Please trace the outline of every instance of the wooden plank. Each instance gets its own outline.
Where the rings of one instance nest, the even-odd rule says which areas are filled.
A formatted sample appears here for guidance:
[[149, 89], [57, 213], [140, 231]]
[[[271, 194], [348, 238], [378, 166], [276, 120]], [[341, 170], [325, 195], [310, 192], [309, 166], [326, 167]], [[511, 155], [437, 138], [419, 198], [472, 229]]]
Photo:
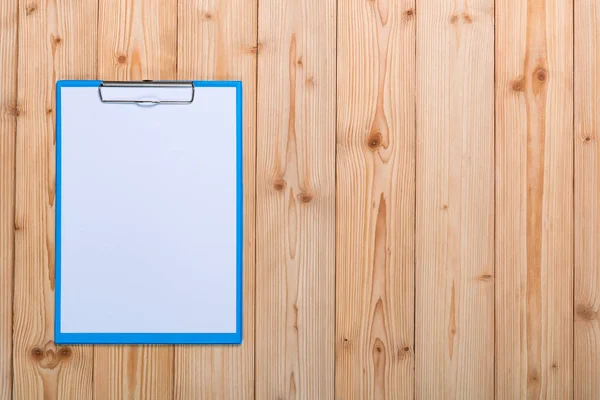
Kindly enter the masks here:
[[336, 31], [336, 2], [332, 0], [308, 0], [300, 2], [269, 0], [260, 3], [258, 18], [259, 33], [257, 123], [257, 177], [256, 185], [257, 207], [256, 248], [256, 398], [332, 398], [334, 394], [335, 258], [335, 177]]
[[[99, 0], [98, 34], [98, 74], [101, 79], [108, 80], [175, 79], [177, 70], [177, 0]], [[150, 346], [96, 346], [94, 353], [94, 394], [97, 399], [143, 399], [147, 398], [168, 399], [173, 398], [173, 346], [154, 345]]]
[[5, 1], [0, 4], [0, 69], [0, 127], [0, 400], [7, 400], [12, 399], [12, 339], [14, 246], [14, 226], [15, 170], [15, 149], [17, 106], [17, 33], [18, 24], [17, 1]]
[[494, 0], [442, 2], [435, 0], [420, 0], [417, 12], [417, 139], [416, 189], [416, 302], [415, 307], [416, 397], [433, 399], [463, 397], [478, 398], [493, 398], [494, 392], [494, 108]]
[[496, 0], [496, 155], [497, 159], [496, 200], [496, 355], [496, 396], [501, 399], [524, 398], [548, 398], [567, 399], [573, 396], [573, 190], [573, 16], [572, 1], [556, 0]]
[[600, 399], [600, 227], [600, 3], [595, 0], [577, 0], [575, 4], [575, 57], [574, 61], [575, 97], [575, 241], [575, 279], [574, 378], [575, 399]]
[[336, 299], [336, 398], [343, 399], [391, 398], [406, 399], [414, 397], [414, 267], [415, 174], [415, 0], [403, 0], [398, 2], [354, 0], [338, 4], [337, 155], [337, 252]]
[[175, 399], [251, 399], [254, 395], [254, 326], [255, 218], [256, 96], [257, 22], [257, 0], [214, 1], [210, 0], [187, 0], [179, 2], [178, 52], [178, 79], [192, 79], [241, 80], [243, 87], [243, 163], [244, 198], [243, 321], [243, 342], [241, 346], [188, 346], [175, 348]]
[[162, 346], [139, 345], [135, 346], [95, 346], [94, 361], [94, 397], [98, 399], [173, 399], [173, 376], [172, 372], [173, 354], [173, 346]]
[[177, 79], [177, 0], [99, 0], [98, 36], [98, 57], [99, 79], [110, 80]]
[[14, 364], [13, 394], [15, 399], [87, 399], [92, 397], [93, 350], [91, 346], [56, 346], [54, 342], [55, 229], [55, 82], [59, 79], [90, 79], [96, 76], [96, 33], [88, 28], [95, 26], [97, 18], [97, 1], [30, 1], [20, 0], [18, 6], [18, 80], [16, 157], [15, 244], [13, 352]]

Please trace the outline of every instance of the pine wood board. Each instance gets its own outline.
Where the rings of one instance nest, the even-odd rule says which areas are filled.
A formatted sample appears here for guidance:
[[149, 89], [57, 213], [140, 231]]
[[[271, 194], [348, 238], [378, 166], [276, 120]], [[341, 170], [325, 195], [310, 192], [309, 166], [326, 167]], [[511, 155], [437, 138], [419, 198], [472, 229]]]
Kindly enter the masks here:
[[430, 0], [420, 0], [417, 6], [417, 90], [416, 210], [415, 363], [415, 390], [417, 398], [456, 398], [468, 393], [473, 398], [492, 398], [494, 393], [494, 104], [494, 4], [492, 0], [480, 0], [465, 2], [441, 2]]
[[0, 120], [0, 400], [12, 400], [12, 362], [13, 288], [14, 252], [14, 227], [15, 171], [15, 153], [17, 106], [17, 52], [18, 48], [17, 33], [18, 24], [17, 5], [16, 1], [0, 2], [0, 70]]
[[18, 1], [18, 60], [16, 112], [17, 116], [14, 238], [13, 395], [14, 399], [55, 399], [92, 398], [92, 386], [93, 350], [91, 346], [57, 346], [54, 342], [55, 230], [55, 82], [59, 79], [90, 79], [96, 76], [96, 33], [88, 31], [90, 26], [95, 26], [97, 17], [97, 1], [86, 0], [75, 3], [65, 1], [45, 2]]
[[574, 398], [579, 399], [593, 399], [600, 398], [600, 322], [600, 3], [593, 0], [581, 0], [575, 2], [574, 73], [574, 111], [575, 117], [574, 130], [575, 162], [574, 166], [575, 188], [575, 227], [574, 304], [575, 314], [574, 337]]
[[379, 2], [349, 1], [338, 4], [337, 152], [336, 329], [336, 399], [396, 398], [414, 398], [414, 266], [415, 180], [415, 1], [406, 0], [398, 2]]
[[573, 125], [573, 49], [572, 2], [559, 0], [532, 0], [525, 2], [510, 0], [497, 0], [496, 7], [496, 213], [496, 398], [550, 398], [565, 399], [573, 397]]
[[257, 133], [256, 221], [256, 303], [255, 392], [257, 398], [292, 398], [303, 399], [332, 398], [334, 393], [335, 237], [335, 112], [336, 69], [335, 0], [309, 0], [301, 2], [285, 2], [270, 0], [259, 4], [258, 24]]

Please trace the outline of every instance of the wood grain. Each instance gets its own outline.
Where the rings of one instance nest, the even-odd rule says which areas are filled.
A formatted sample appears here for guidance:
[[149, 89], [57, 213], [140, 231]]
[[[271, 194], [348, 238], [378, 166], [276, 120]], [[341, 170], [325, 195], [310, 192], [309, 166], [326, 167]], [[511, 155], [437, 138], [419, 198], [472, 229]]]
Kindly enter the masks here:
[[335, 167], [336, 39], [335, 34], [336, 4], [334, 0], [308, 0], [300, 2], [284, 2], [277, 0], [268, 0], [260, 3], [258, 18], [259, 34], [257, 119], [257, 147], [256, 306], [256, 371], [255, 389], [257, 398], [290, 398], [307, 399], [332, 398], [334, 393], [335, 259]]
[[378, 0], [370, 2], [355, 0], [338, 4], [337, 133], [337, 203], [336, 344], [336, 399], [404, 398], [414, 398], [414, 265], [415, 172], [415, 0], [392, 1]]
[[14, 246], [14, 226], [15, 172], [15, 150], [17, 107], [17, 32], [18, 26], [17, 1], [7, 1], [0, 3], [0, 78], [1, 85], [0, 90], [0, 400], [7, 400], [12, 399], [12, 339]]
[[559, 0], [531, 0], [524, 2], [513, 0], [496, 0], [496, 149], [497, 163], [496, 222], [496, 269], [497, 273], [496, 308], [496, 398], [549, 398], [566, 399], [573, 397], [573, 301], [572, 297], [573, 267], [573, 45], [572, 2]]
[[[177, 0], [99, 0], [98, 32], [98, 76], [104, 80], [177, 79]], [[173, 399], [173, 369], [174, 353], [173, 346], [152, 345], [150, 346], [95, 346], [94, 357], [94, 393], [97, 399]]]
[[[204, 0], [4, 0], [0, 10], [0, 399], [105, 399], [402, 398], [600, 398], [600, 128], [600, 4], [593, 0], [350, 0], [344, 1]], [[55, 83], [57, 79], [232, 79], [244, 81], [244, 344], [237, 346], [56, 346], [53, 341], [54, 303]]]
[[179, 5], [178, 48], [178, 79], [241, 80], [243, 87], [243, 167], [244, 197], [243, 322], [243, 343], [239, 346], [176, 346], [175, 351], [175, 399], [252, 399], [254, 395], [254, 337], [255, 230], [256, 116], [257, 2], [258, 0], [180, 0]]
[[13, 338], [14, 364], [13, 395], [14, 399], [86, 399], [92, 397], [92, 384], [93, 352], [91, 346], [57, 346], [53, 343], [55, 272], [55, 111], [55, 82], [59, 79], [89, 79], [96, 76], [96, 33], [89, 28], [97, 23], [97, 2], [93, 0], [74, 2], [65, 0], [51, 1], [21, 1], [18, 5], [18, 78], [16, 160], [15, 239], [14, 305]]
[[100, 79], [108, 80], [177, 79], [177, 0], [99, 0], [98, 36], [98, 69]]
[[600, 399], [600, 196], [600, 2], [593, 0], [580, 0], [575, 2], [574, 74], [575, 90], [575, 212], [575, 280], [574, 284], [575, 296], [574, 356], [574, 397], [578, 399]]
[[453, 398], [467, 396], [471, 398], [492, 398], [494, 393], [494, 104], [494, 2], [489, 0], [445, 2], [422, 0], [417, 6], [417, 126], [416, 201], [416, 296], [415, 303], [416, 397], [430, 399]]
[[99, 399], [169, 399], [173, 398], [172, 350], [174, 346], [104, 346], [96, 345], [95, 349], [94, 366], [94, 398]]

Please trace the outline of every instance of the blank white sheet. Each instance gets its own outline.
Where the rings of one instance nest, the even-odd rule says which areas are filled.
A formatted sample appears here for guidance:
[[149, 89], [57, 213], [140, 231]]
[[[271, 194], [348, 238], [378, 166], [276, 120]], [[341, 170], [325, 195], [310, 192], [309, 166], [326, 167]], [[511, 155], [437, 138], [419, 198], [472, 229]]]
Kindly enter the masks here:
[[158, 105], [150, 107], [131, 104], [107, 104], [100, 101], [97, 87], [61, 87], [61, 94], [60, 259], [61, 282], [60, 305], [60, 333], [236, 333], [236, 87], [196, 87], [194, 102], [188, 105]]

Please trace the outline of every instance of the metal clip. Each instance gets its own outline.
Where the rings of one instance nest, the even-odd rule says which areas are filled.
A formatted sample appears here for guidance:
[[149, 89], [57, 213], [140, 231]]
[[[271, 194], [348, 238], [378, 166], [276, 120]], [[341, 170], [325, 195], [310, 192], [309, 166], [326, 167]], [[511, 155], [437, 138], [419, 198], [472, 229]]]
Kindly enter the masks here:
[[[141, 81], [106, 81], [101, 83], [98, 88], [98, 91], [100, 99], [103, 103], [131, 103], [141, 105], [149, 105], [168, 104], [181, 105], [190, 104], [194, 101], [195, 89], [194, 85], [192, 81], [160, 81], [145, 80]], [[182, 89], [191, 89], [191, 95], [189, 99], [180, 100], [156, 99], [130, 99], [124, 98], [108, 99], [103, 95], [102, 90], [104, 88], [159, 88]]]

